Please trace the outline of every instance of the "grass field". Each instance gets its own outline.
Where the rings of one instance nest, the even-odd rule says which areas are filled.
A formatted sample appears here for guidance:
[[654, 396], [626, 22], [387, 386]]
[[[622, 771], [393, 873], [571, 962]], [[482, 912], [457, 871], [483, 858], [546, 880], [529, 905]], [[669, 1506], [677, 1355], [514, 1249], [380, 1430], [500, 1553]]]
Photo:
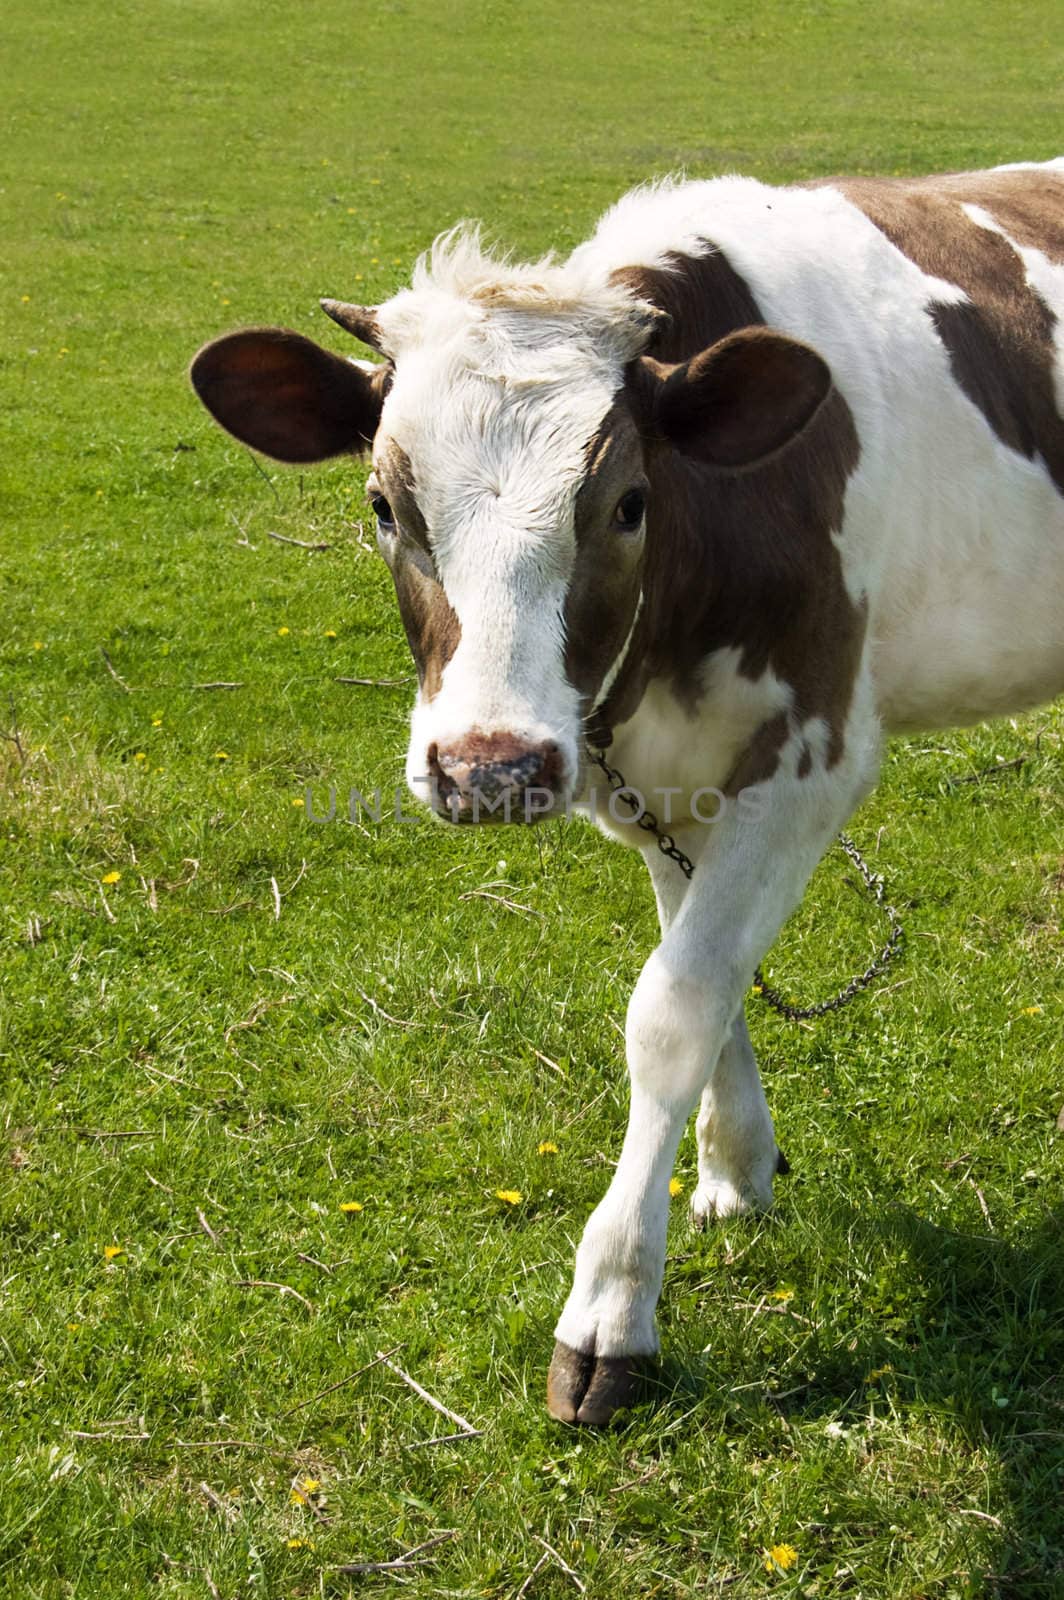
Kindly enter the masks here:
[[[791, 1176], [771, 1218], [693, 1235], [677, 1199], [662, 1314], [665, 1358], [655, 1396], [605, 1437], [563, 1430], [544, 1414], [543, 1377], [575, 1242], [619, 1148], [627, 1101], [620, 1030], [628, 993], [657, 932], [640, 864], [578, 824], [456, 837], [437, 827], [309, 822], [303, 789], [392, 787], [400, 778], [412, 670], [365, 516], [362, 468], [343, 463], [307, 476], [257, 464], [199, 411], [183, 375], [197, 344], [230, 326], [278, 321], [347, 348], [315, 307], [321, 293], [372, 301], [392, 291], [439, 228], [475, 214], [524, 253], [573, 244], [626, 184], [680, 166], [787, 180], [839, 170], [924, 171], [1060, 153], [1061, 48], [1057, 6], [833, 1], [631, 7], [484, 0], [301, 6], [209, 0], [10, 2], [5, 9], [0, 572], [4, 821], [0, 862], [0, 1597], [168, 1597], [577, 1594], [556, 1552], [591, 1596], [1064, 1597], [1064, 1290], [1059, 1115], [1064, 1099], [1064, 710], [892, 747], [882, 786], [853, 824], [904, 912], [908, 953], [889, 986], [814, 1027], [793, 1029], [756, 1010], [752, 1025]], [[832, 857], [766, 965], [801, 997], [823, 994], [865, 960], [882, 932]], [[393, 1360], [482, 1434], [418, 1449], [453, 1428], [383, 1364], [326, 1391], [394, 1346]], [[383, 1561], [454, 1530], [407, 1571], [343, 1574], [344, 1563]], [[676, 1172], [689, 1194], [696, 1164], [689, 1133]]]

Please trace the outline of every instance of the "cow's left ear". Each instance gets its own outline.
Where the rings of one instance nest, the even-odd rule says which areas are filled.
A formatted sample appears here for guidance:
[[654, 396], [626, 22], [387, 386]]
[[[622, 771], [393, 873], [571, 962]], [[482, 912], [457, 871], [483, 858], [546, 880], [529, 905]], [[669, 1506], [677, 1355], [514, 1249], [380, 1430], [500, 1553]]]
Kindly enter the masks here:
[[783, 448], [808, 425], [832, 390], [832, 377], [825, 360], [812, 348], [771, 329], [756, 326], [734, 332], [686, 362], [671, 366], [643, 356], [634, 365], [633, 378], [644, 423], [686, 455], [723, 469], [752, 467]]
[[247, 329], [220, 338], [201, 348], [191, 364], [190, 378], [198, 397], [219, 423], [239, 440], [270, 456], [289, 463], [310, 463], [343, 453], [367, 450], [375, 436], [392, 367], [346, 360], [292, 330]]

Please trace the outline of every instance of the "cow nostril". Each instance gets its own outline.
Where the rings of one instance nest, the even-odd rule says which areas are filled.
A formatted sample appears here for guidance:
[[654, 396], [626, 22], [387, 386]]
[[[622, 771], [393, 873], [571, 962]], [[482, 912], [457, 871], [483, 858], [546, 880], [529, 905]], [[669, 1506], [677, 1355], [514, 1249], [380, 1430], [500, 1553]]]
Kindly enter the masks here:
[[484, 735], [474, 731], [465, 739], [444, 750], [434, 741], [427, 750], [428, 770], [440, 798], [452, 812], [457, 806], [465, 813], [476, 810], [481, 801], [492, 809], [499, 800], [515, 800], [534, 790], [556, 797], [562, 787], [564, 764], [558, 745], [553, 741], [531, 744], [510, 734]]

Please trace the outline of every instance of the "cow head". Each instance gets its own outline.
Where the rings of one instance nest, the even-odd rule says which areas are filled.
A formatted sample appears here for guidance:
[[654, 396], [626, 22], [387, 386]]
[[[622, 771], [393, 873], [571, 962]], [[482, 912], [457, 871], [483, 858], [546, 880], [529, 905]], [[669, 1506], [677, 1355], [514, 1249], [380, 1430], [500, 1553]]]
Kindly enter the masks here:
[[828, 369], [814, 350], [762, 327], [742, 329], [678, 365], [664, 365], [643, 353], [662, 314], [615, 281], [586, 281], [574, 263], [513, 267], [482, 255], [474, 234], [447, 235], [415, 270], [413, 285], [374, 310], [324, 301], [326, 313], [377, 351], [381, 363], [344, 360], [293, 331], [244, 330], [209, 343], [192, 363], [192, 383], [208, 411], [238, 439], [282, 461], [303, 463], [372, 448], [368, 491], [419, 679], [407, 764], [410, 785], [452, 821], [531, 820], [563, 805], [580, 785], [585, 722], [612, 682], [635, 630], [648, 549], [669, 536], [656, 514], [651, 482], [672, 450], [722, 473], [744, 471], [786, 446], [818, 410], [832, 386]]

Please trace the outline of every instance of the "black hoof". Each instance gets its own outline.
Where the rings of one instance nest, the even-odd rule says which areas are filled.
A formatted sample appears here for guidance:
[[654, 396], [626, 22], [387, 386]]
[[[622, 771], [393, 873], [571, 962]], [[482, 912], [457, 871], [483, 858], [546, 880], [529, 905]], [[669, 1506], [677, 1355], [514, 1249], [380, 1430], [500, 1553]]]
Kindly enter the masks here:
[[568, 1424], [577, 1423], [593, 1427], [605, 1427], [617, 1412], [634, 1404], [638, 1397], [653, 1359], [645, 1356], [597, 1357], [579, 1352], [557, 1340], [548, 1376], [547, 1387], [548, 1410], [553, 1417]]

